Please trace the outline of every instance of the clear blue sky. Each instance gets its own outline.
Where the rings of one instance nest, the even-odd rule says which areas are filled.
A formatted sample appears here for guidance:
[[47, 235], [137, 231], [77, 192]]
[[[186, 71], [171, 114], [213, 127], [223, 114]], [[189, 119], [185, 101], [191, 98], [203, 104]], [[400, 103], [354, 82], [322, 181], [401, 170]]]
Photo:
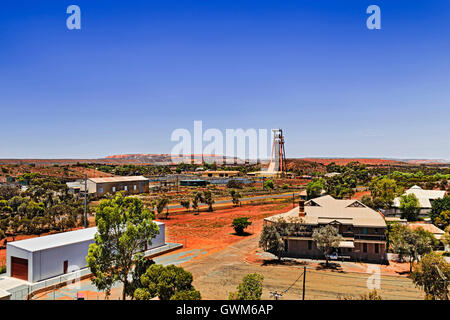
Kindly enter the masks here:
[[[174, 144], [170, 140], [170, 133], [177, 128], [192, 129], [194, 120], [203, 120], [204, 128], [284, 128], [288, 157], [328, 156], [353, 157], [438, 158], [450, 159], [450, 1], [418, 1], [312, 0], [308, 1], [272, 0], [247, 1], [218, 0], [100, 1], [96, 0], [50, 1], [3, 0], [0, 12], [0, 158], [90, 158], [123, 153], [168, 153]], [[80, 5], [82, 14], [82, 30], [66, 29], [66, 7], [71, 4]], [[381, 7], [382, 30], [366, 29], [366, 9], [372, 3]]]

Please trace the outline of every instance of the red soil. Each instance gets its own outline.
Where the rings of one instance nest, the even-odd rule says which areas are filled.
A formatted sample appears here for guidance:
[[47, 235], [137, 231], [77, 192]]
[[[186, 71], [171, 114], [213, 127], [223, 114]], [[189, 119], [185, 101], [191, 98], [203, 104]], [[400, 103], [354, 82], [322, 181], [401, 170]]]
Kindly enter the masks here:
[[243, 217], [249, 217], [252, 224], [246, 230], [250, 236], [259, 234], [262, 229], [263, 220], [264, 218], [278, 213], [285, 212], [291, 208], [291, 204], [270, 204], [266, 205], [248, 205], [240, 207], [220, 210], [212, 212], [201, 212], [199, 216], [191, 213], [173, 216], [166, 220], [162, 220], [166, 225], [166, 237], [167, 241], [181, 243], [190, 250], [196, 248], [206, 249], [209, 253], [218, 251], [234, 243], [243, 239], [243, 236], [236, 235], [231, 225], [234, 218]]
[[368, 189], [367, 191], [363, 191], [357, 192], [351, 197], [352, 199], [361, 200], [364, 195], [366, 195], [370, 196], [371, 194], [371, 193]]

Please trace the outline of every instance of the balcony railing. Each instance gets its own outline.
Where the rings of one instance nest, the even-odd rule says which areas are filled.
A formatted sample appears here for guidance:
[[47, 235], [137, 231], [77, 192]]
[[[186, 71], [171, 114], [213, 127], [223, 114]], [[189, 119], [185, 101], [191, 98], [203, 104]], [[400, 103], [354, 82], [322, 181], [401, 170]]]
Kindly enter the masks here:
[[385, 235], [377, 235], [359, 234], [355, 234], [354, 237], [355, 240], [370, 240], [385, 241], [386, 239]]

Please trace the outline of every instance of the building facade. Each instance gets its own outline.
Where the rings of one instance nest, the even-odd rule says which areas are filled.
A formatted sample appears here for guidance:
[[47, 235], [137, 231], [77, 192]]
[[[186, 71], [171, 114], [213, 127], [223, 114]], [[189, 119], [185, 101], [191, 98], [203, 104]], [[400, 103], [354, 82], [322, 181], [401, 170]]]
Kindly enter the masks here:
[[120, 191], [128, 194], [132, 194], [149, 193], [149, 179], [142, 176], [119, 176], [117, 177], [91, 178], [87, 180], [88, 193], [93, 194], [99, 197], [106, 195], [107, 193], [112, 194]]
[[324, 252], [318, 248], [312, 237], [314, 230], [327, 225], [332, 225], [336, 228], [343, 239], [340, 243], [338, 248], [333, 249], [341, 258], [356, 261], [365, 261], [379, 263], [384, 263], [386, 260], [386, 236], [385, 238], [386, 224], [383, 215], [366, 206], [357, 200], [338, 200], [328, 195], [306, 201], [300, 199], [299, 206], [285, 213], [279, 214], [265, 219], [264, 223], [275, 223], [280, 219], [287, 221], [294, 219], [302, 228], [301, 232], [293, 236], [284, 237], [285, 245], [285, 250], [284, 255], [294, 257], [320, 259], [324, 259]]

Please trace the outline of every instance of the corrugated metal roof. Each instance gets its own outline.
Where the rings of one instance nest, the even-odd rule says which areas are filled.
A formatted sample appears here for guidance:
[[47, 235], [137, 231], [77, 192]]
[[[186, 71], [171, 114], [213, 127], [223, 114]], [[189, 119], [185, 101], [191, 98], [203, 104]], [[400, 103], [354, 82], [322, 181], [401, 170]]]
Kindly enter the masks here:
[[[336, 221], [342, 224], [365, 227], [387, 227], [383, 216], [376, 211], [362, 204], [356, 200], [338, 200], [328, 195], [309, 200], [316, 205], [307, 205], [309, 201], [305, 203], [305, 211], [306, 215], [300, 218], [308, 225], [317, 225], [321, 223], [328, 223]], [[275, 221], [279, 218], [299, 217], [299, 208], [297, 207], [287, 212], [272, 216], [265, 219], [271, 221]], [[356, 203], [359, 206], [350, 206]]]
[[117, 177], [113, 177], [93, 178], [87, 179], [95, 183], [104, 183], [119, 182], [123, 182], [142, 181], [149, 181], [149, 179], [142, 176], [115, 176]]
[[[55, 234], [23, 240], [11, 242], [7, 242], [7, 246], [13, 246], [30, 252], [34, 252], [57, 247], [78, 243], [86, 241], [93, 240], [94, 236], [97, 231], [97, 226], [89, 228]], [[164, 224], [164, 223], [156, 221], [152, 221], [159, 226]]]
[[94, 239], [94, 236], [97, 231], [97, 227], [89, 228], [66, 232], [50, 235], [17, 241], [7, 243], [7, 246], [13, 246], [31, 252], [39, 251], [47, 249], [86, 241]]
[[[418, 198], [419, 202], [421, 208], [431, 208], [432, 206], [431, 201], [429, 200], [439, 199], [443, 198], [445, 196], [446, 192], [447, 191], [439, 190], [424, 190], [420, 187], [415, 185], [409, 189], [405, 192], [405, 195], [413, 194]], [[393, 207], [399, 208], [400, 206], [400, 197], [398, 197], [394, 199], [393, 203]]]

